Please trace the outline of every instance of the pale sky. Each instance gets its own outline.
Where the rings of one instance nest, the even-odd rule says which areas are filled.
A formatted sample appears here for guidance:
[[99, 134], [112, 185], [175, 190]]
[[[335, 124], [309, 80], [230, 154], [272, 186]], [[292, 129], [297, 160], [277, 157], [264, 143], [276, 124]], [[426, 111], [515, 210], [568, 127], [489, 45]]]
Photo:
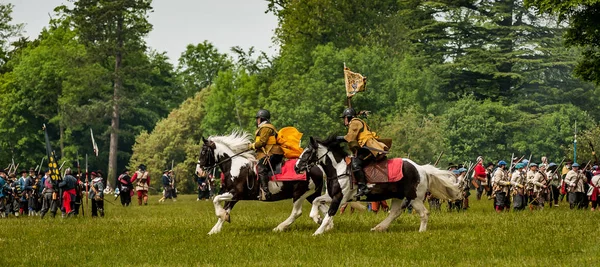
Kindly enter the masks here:
[[[153, 0], [154, 12], [149, 15], [149, 20], [154, 28], [147, 38], [148, 47], [160, 51], [166, 51], [172, 62], [175, 63], [188, 44], [196, 44], [207, 40], [214, 44], [221, 53], [229, 53], [232, 46], [240, 46], [246, 50], [252, 46], [258, 51], [263, 51], [272, 56], [278, 53], [277, 48], [272, 41], [274, 30], [277, 26], [277, 19], [272, 13], [264, 14], [268, 3], [264, 0]], [[50, 17], [55, 7], [64, 3], [70, 3], [66, 0], [0, 0], [0, 1], [14, 4], [13, 15], [13, 23], [25, 23], [25, 35], [35, 39], [43, 27], [47, 26]]]

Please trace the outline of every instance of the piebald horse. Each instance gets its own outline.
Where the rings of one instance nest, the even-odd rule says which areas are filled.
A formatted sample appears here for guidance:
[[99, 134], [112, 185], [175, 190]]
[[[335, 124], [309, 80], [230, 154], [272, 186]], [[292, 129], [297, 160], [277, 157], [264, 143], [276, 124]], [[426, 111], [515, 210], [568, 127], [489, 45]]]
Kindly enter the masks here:
[[[429, 190], [436, 198], [451, 200], [460, 199], [460, 190], [451, 183], [452, 172], [441, 170], [431, 165], [419, 165], [408, 159], [404, 159], [402, 168], [403, 178], [397, 182], [381, 183], [370, 185], [370, 192], [363, 201], [371, 202], [392, 198], [391, 210], [387, 218], [372, 229], [372, 231], [385, 231], [393, 221], [402, 214], [406, 207], [410, 204], [420, 216], [421, 220], [419, 231], [422, 232], [426, 230], [429, 213], [423, 204], [425, 193]], [[324, 141], [317, 141], [311, 137], [308, 147], [304, 150], [295, 166], [297, 173], [312, 167], [316, 164], [322, 167], [327, 177], [327, 194], [316, 198], [313, 202], [313, 208], [311, 212], [311, 217], [319, 212], [314, 208], [327, 203], [331, 203], [328, 211], [320, 226], [313, 235], [319, 235], [333, 228], [332, 221], [340, 205], [353, 200], [357, 192], [357, 186], [353, 187], [349, 167], [346, 162], [347, 154], [335, 137], [331, 137]]]
[[[199, 160], [199, 166], [204, 169], [219, 167], [225, 176], [220, 194], [214, 197], [213, 202], [218, 221], [208, 234], [212, 235], [220, 232], [225, 221], [230, 223], [230, 213], [236, 203], [241, 200], [258, 200], [259, 194], [259, 184], [254, 168], [256, 160], [253, 151], [247, 151], [250, 135], [244, 132], [235, 132], [225, 136], [212, 136], [207, 139], [203, 138], [203, 143]], [[321, 195], [324, 178], [324, 174], [320, 167], [315, 166], [307, 172], [307, 180], [297, 181], [269, 182], [269, 189], [272, 194], [271, 201], [293, 199], [293, 209], [290, 216], [272, 231], [285, 231], [302, 213], [302, 204], [305, 199], [312, 203], [315, 198]], [[320, 209], [323, 213], [327, 212], [327, 207], [323, 205]], [[317, 215], [314, 219], [318, 224], [321, 219]], [[225, 202], [224, 207], [220, 202]]]

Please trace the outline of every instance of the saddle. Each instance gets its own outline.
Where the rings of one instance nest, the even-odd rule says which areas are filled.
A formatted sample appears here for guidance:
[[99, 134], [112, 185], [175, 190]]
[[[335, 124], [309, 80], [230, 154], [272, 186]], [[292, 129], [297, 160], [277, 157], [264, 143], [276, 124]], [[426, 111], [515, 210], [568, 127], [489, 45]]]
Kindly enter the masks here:
[[388, 183], [400, 181], [403, 177], [402, 169], [403, 163], [403, 159], [399, 158], [395, 158], [391, 159], [386, 159], [378, 161], [373, 162], [369, 164], [363, 168], [367, 182], [371, 184], [384, 183]]
[[300, 174], [296, 173], [295, 169], [295, 165], [298, 159], [289, 159], [284, 161], [280, 164], [278, 164], [278, 168], [273, 170], [276, 174], [270, 175], [270, 181], [307, 181], [307, 173]]

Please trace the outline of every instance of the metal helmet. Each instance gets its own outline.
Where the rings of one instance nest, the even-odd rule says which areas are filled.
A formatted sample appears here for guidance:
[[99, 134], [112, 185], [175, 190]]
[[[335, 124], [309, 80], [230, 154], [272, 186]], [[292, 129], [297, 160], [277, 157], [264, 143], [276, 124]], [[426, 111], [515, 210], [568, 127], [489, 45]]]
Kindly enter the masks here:
[[346, 108], [343, 112], [341, 117], [339, 118], [343, 118], [348, 117], [352, 118], [356, 116], [356, 112], [353, 108], [349, 107], [350, 108]]
[[260, 118], [266, 120], [270, 120], [270, 118], [271, 116], [269, 111], [265, 109], [260, 109], [257, 113], [255, 117], [256, 118]]
[[498, 166], [504, 166], [502, 165], [506, 166], [508, 164], [504, 161], [502, 160], [498, 162]]

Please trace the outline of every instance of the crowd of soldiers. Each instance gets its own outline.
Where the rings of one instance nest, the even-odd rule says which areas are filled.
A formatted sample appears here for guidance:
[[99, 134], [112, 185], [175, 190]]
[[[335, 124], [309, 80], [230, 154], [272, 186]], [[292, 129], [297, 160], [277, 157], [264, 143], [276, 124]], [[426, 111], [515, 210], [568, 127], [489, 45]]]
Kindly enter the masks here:
[[50, 212], [51, 217], [55, 217], [60, 208], [63, 217], [77, 216], [80, 213], [82, 204], [83, 196], [87, 194], [92, 200], [92, 212], [92, 216], [104, 215], [102, 201], [104, 193], [104, 181], [101, 171], [92, 172], [88, 183], [83, 182], [79, 174], [74, 172], [69, 168], [65, 169], [63, 177], [60, 181], [53, 181], [50, 177], [50, 170], [41, 172], [31, 168], [29, 171], [23, 170], [19, 172], [10, 172], [0, 168], [0, 217], [4, 218], [13, 215], [16, 217], [23, 216], [39, 216], [43, 219]]
[[[61, 181], [52, 181], [50, 170], [41, 172], [32, 168], [28, 171], [23, 170], [19, 172], [0, 169], [0, 217], [39, 216], [43, 219], [49, 212], [51, 217], [55, 217], [60, 209], [63, 218], [84, 215], [85, 211], [84, 203], [91, 203], [91, 217], [104, 217], [105, 211], [104, 207], [105, 195], [112, 194], [112, 189], [103, 176], [102, 171], [98, 170], [87, 175], [74, 172], [69, 168], [64, 169]], [[129, 170], [124, 170], [117, 180], [117, 187], [114, 192], [117, 197], [121, 197], [121, 204], [128, 207], [134, 193], [133, 188], [137, 191], [139, 205], [147, 205], [150, 177], [144, 165], [141, 165], [132, 177], [129, 176]]]
[[[476, 190], [477, 201], [485, 194], [494, 202], [494, 210], [498, 213], [512, 209], [518, 211], [528, 208], [531, 210], [544, 208], [547, 202], [549, 207], [558, 207], [560, 202], [566, 198], [571, 209], [587, 209], [591, 202], [591, 210], [595, 211], [598, 207], [600, 192], [600, 170], [597, 163], [593, 164], [587, 163], [584, 167], [569, 160], [564, 161], [559, 164], [548, 162], [547, 157], [542, 158], [541, 163], [537, 164], [526, 159], [513, 158], [510, 165], [502, 159], [495, 164], [491, 162], [485, 165], [483, 157], [479, 157], [476, 164], [469, 166], [450, 164], [448, 169], [454, 173], [455, 183], [461, 190], [463, 199], [453, 202], [448, 202], [448, 210], [465, 210], [469, 208], [470, 189]], [[429, 197], [430, 208], [434, 210], [440, 210], [440, 200]]]

